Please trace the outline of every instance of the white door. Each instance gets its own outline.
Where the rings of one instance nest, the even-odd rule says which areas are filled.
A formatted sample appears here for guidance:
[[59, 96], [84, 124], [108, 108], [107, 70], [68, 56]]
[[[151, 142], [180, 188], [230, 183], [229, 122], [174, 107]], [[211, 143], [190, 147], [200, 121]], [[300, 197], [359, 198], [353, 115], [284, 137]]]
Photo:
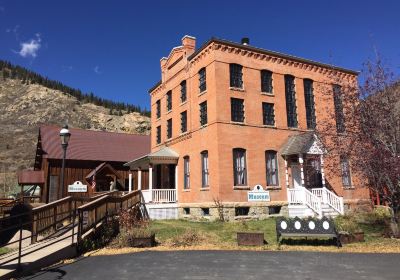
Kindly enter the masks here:
[[301, 170], [299, 165], [295, 164], [291, 165], [291, 173], [293, 182], [293, 186], [294, 188], [298, 188], [302, 187], [301, 180]]

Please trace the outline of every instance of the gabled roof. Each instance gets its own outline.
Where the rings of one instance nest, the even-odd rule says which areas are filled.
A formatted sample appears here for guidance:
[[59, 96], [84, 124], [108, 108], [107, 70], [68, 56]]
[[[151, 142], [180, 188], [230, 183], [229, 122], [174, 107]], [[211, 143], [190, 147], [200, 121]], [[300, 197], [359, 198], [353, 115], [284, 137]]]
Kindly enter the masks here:
[[18, 179], [18, 184], [21, 185], [31, 185], [44, 184], [44, 172], [42, 171], [24, 170], [20, 170], [22, 171], [18, 171], [17, 175]]
[[128, 166], [132, 169], [137, 168], [146, 169], [149, 165], [150, 164], [175, 164], [177, 163], [179, 158], [179, 154], [172, 149], [168, 147], [164, 147], [159, 150], [148, 154], [139, 158], [137, 158], [128, 162], [124, 164], [124, 166]]
[[[131, 159], [143, 156], [150, 152], [150, 136], [146, 135], [142, 135], [110, 132], [86, 130], [81, 129], [69, 128], [71, 136], [67, 150], [67, 159], [74, 160], [105, 161], [103, 162], [126, 162]], [[37, 155], [42, 154], [44, 158], [55, 159], [62, 159], [62, 154], [61, 141], [59, 135], [60, 127], [54, 126], [41, 126], [39, 129], [39, 139]]]
[[285, 143], [281, 149], [281, 155], [287, 155], [310, 154], [323, 154], [325, 151], [320, 141], [314, 132], [306, 132], [296, 135], [290, 136], [286, 143]]
[[106, 171], [110, 172], [119, 178], [121, 178], [120, 177], [117, 171], [109, 164], [105, 162], [103, 162], [94, 169], [88, 174], [87, 174], [85, 178], [89, 183], [93, 180], [93, 176], [101, 172]]

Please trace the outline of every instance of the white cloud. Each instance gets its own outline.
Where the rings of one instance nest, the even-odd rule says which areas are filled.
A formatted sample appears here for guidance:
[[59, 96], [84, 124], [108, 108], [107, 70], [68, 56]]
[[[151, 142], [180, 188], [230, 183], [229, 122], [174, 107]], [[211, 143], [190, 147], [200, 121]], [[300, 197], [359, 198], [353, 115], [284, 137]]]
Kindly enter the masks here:
[[37, 33], [35, 39], [31, 39], [28, 41], [20, 43], [21, 48], [20, 51], [16, 52], [17, 53], [21, 56], [24, 57], [33, 57], [33, 58], [37, 57], [38, 52], [41, 47], [41, 39], [40, 34]]
[[95, 66], [94, 69], [93, 69], [96, 74], [101, 74], [101, 71], [99, 70], [99, 66]]

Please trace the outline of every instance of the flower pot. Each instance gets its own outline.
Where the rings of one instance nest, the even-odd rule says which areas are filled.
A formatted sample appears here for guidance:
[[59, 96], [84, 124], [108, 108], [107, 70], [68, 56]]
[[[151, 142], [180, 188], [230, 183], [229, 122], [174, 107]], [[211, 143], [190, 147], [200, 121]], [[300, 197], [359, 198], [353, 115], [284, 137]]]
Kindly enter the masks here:
[[247, 232], [237, 232], [237, 241], [239, 246], [260, 246], [264, 245], [264, 233], [257, 232], [253, 233]]
[[130, 246], [135, 247], [142, 247], [140, 248], [147, 247], [151, 247], [155, 246], [155, 234], [150, 235], [152, 236], [144, 237], [130, 237], [129, 240]]
[[364, 232], [356, 232], [352, 234], [354, 239], [353, 243], [354, 242], [364, 242]]

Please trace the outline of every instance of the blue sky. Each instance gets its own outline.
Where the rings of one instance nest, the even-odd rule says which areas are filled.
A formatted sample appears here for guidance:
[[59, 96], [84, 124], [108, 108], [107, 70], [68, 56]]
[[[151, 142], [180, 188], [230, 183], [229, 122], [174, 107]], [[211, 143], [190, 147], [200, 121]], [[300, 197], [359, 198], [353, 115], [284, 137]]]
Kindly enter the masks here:
[[91, 91], [104, 98], [149, 107], [149, 98], [147, 92], [160, 78], [159, 60], [174, 47], [180, 45], [182, 37], [186, 34], [197, 37], [197, 47], [213, 36], [238, 42], [243, 37], [250, 37], [251, 45], [353, 69], [360, 70], [364, 61], [375, 56], [376, 49], [398, 75], [400, 71], [400, 1], [322, 1], [219, 1], [215, 0], [189, 1], [175, 1], [67, 0], [37, 0], [33, 1], [15, 0], [0, 0], [0, 58], [21, 65], [86, 92]]

